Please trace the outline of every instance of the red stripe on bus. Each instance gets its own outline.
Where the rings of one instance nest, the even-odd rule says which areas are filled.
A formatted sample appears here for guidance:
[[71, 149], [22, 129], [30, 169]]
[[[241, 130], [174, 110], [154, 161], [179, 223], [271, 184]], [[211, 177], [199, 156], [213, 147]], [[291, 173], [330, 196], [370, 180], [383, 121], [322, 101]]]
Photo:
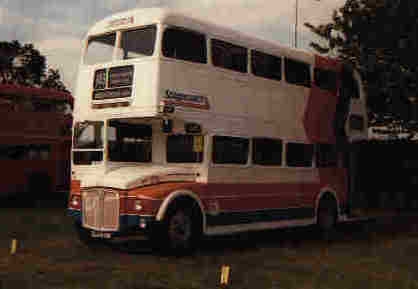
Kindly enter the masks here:
[[[205, 210], [212, 207], [215, 201], [221, 211], [244, 211], [298, 207], [315, 207], [315, 203], [319, 193], [324, 189], [328, 188], [336, 192], [338, 200], [341, 204], [346, 202], [346, 194], [347, 188], [346, 173], [345, 169], [329, 168], [318, 169], [319, 177], [318, 182], [312, 183], [243, 183], [239, 184], [235, 183], [208, 183], [178, 182], [162, 183], [138, 188], [131, 190], [123, 190], [119, 191], [121, 197], [120, 204], [120, 214], [134, 214], [139, 212], [134, 209], [136, 195], [141, 201], [142, 208], [141, 214], [155, 215], [158, 211], [159, 207], [164, 199], [171, 193], [175, 191], [184, 190], [193, 192], [201, 200]], [[72, 181], [72, 193], [79, 193], [80, 189], [78, 181]]]
[[211, 206], [215, 200], [222, 210], [231, 211], [239, 211], [280, 208], [297, 207], [314, 207], [318, 194], [324, 189], [328, 188], [336, 192], [339, 203], [345, 203], [346, 187], [346, 169], [328, 168], [318, 169], [319, 173], [319, 181], [315, 183], [244, 183], [240, 184], [232, 183], [192, 183], [188, 182], [174, 183], [164, 183], [138, 188], [127, 192], [131, 196], [140, 195], [154, 198], [160, 200], [144, 200], [150, 207], [147, 213], [152, 214], [156, 213], [163, 199], [173, 192], [180, 190], [187, 190], [196, 194], [201, 200], [205, 209]]

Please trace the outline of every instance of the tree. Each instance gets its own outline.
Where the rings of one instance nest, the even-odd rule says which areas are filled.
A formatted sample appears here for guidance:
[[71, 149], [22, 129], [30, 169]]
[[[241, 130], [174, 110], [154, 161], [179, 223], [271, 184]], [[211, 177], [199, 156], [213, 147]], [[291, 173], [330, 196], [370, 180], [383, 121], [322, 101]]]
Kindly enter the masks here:
[[0, 84], [17, 84], [27, 86], [54, 88], [63, 91], [68, 91], [60, 79], [60, 75], [58, 70], [50, 69], [46, 72], [47, 68], [46, 63], [46, 58], [38, 50], [34, 48], [33, 44], [26, 44], [22, 45], [19, 41], [15, 40], [11, 42], [0, 42]]
[[48, 71], [44, 80], [42, 83], [42, 86], [46, 88], [50, 88], [62, 91], [67, 91], [67, 89], [65, 87], [65, 86], [61, 80], [60, 74], [58, 70], [57, 69], [53, 69], [49, 68]]
[[0, 82], [4, 84], [5, 83], [11, 82], [14, 77], [15, 72], [14, 69], [14, 60], [21, 50], [22, 49], [21, 44], [17, 41], [10, 42], [12, 43], [6, 42], [0, 42]]
[[347, 0], [343, 6], [334, 12], [332, 22], [316, 26], [305, 22], [308, 28], [322, 39], [324, 43], [313, 42], [309, 45], [322, 54], [335, 55], [343, 61], [352, 65], [359, 71], [368, 96], [368, 106], [372, 122], [384, 117], [395, 119], [404, 123], [418, 120], [415, 104], [418, 100], [417, 86], [418, 78], [418, 58], [417, 54], [418, 38], [418, 1], [414, 0]]

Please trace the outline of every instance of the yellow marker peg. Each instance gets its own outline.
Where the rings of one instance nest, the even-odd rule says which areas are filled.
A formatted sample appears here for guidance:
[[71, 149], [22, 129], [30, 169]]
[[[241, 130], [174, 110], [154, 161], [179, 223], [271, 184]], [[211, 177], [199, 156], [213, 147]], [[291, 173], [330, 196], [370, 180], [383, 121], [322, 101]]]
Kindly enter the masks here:
[[13, 255], [16, 253], [17, 245], [17, 241], [16, 239], [12, 239], [10, 254]]
[[221, 271], [221, 279], [220, 281], [221, 285], [227, 285], [229, 280], [228, 280], [229, 278], [230, 268], [229, 266], [223, 265]]

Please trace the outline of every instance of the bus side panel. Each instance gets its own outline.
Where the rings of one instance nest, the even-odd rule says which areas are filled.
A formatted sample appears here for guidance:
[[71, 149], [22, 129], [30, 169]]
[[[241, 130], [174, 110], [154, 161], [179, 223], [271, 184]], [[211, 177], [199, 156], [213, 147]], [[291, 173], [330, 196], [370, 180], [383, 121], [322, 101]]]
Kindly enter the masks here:
[[[55, 167], [56, 164], [54, 160], [3, 160], [1, 163], [3, 168], [2, 172], [2, 181], [0, 184], [0, 192], [5, 195], [13, 193], [22, 193], [26, 191], [30, 191], [36, 189], [30, 187], [31, 183], [30, 184], [31, 177], [35, 176], [47, 176], [49, 179], [49, 189], [54, 191], [54, 180], [56, 176]], [[34, 192], [39, 194], [42, 192]]]
[[205, 96], [209, 98], [209, 103], [212, 104], [212, 99], [209, 93], [209, 88], [211, 80], [211, 77], [205, 64], [186, 62], [180, 60], [166, 59], [160, 60], [159, 75], [160, 79], [158, 96], [162, 97], [166, 96], [168, 90], [172, 92], [194, 95]]

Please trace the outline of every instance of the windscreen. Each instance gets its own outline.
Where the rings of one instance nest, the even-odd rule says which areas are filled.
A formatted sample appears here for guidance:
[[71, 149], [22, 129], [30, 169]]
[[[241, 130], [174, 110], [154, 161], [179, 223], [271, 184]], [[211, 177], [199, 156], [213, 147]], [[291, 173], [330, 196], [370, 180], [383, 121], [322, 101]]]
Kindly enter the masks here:
[[87, 121], [85, 122], [79, 122], [75, 124], [74, 131], [74, 149], [103, 149], [103, 122], [98, 122], [100, 121], [94, 122]]
[[112, 61], [112, 57], [115, 45], [116, 39], [116, 32], [112, 33], [96, 36], [91, 37], [88, 42], [87, 50], [84, 59], [84, 64], [91, 65], [99, 63], [108, 62]]

